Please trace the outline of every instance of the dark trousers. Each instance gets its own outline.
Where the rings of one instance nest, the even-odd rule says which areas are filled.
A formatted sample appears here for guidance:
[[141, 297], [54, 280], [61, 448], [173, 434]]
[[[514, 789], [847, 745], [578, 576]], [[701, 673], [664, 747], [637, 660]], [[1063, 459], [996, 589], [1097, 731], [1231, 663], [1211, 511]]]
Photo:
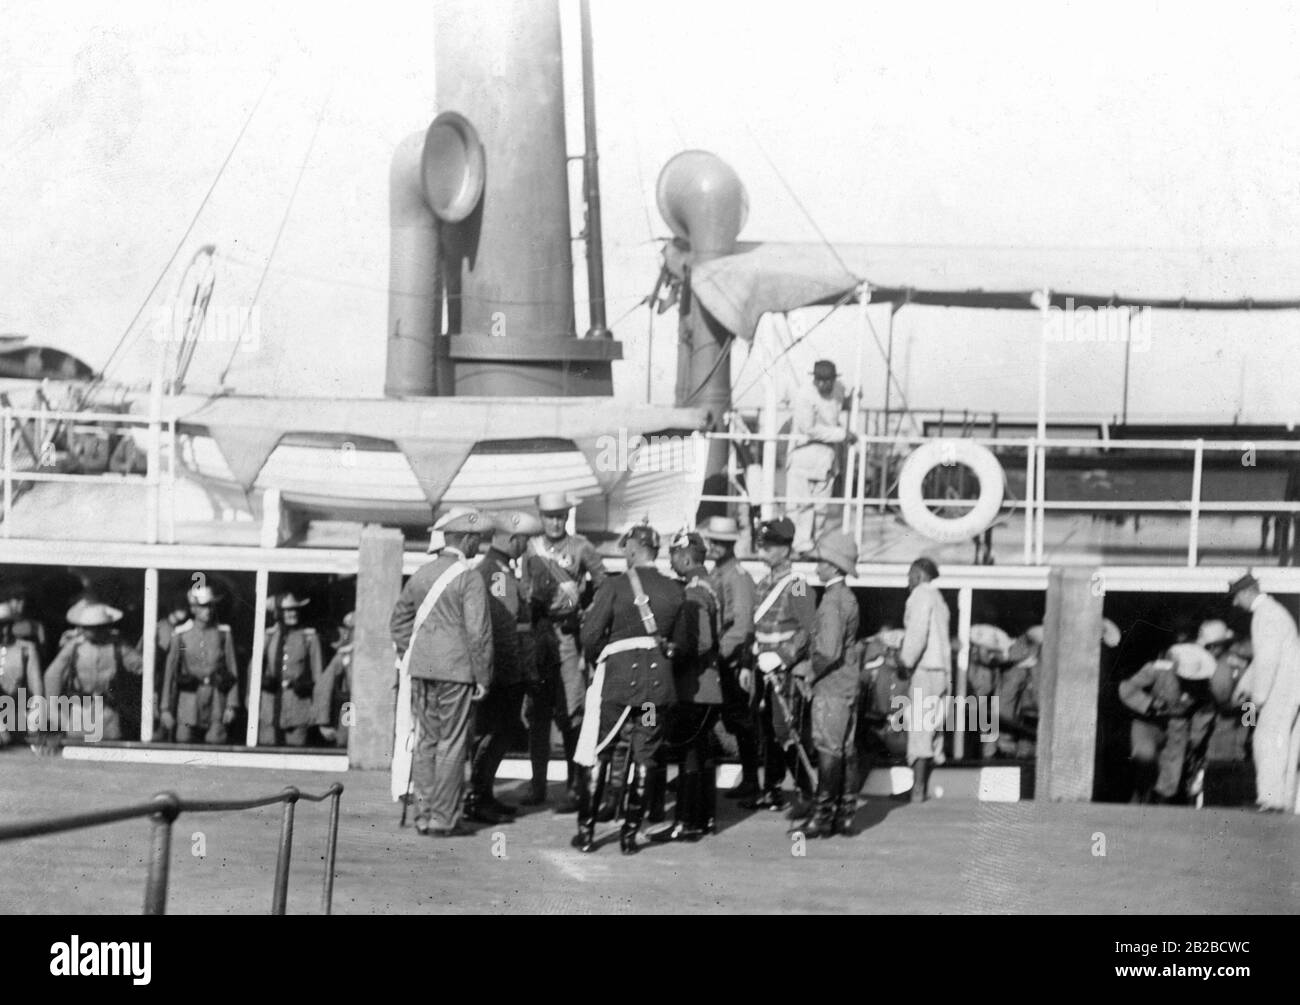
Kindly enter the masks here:
[[619, 736], [614, 738], [600, 751], [599, 758], [603, 761], [612, 761], [618, 741], [625, 738], [628, 745], [628, 755], [637, 766], [649, 768], [655, 765], [665, 738], [665, 718], [675, 714], [673, 708], [645, 710], [640, 705], [628, 706], [616, 701], [603, 701], [600, 710], [600, 741], [604, 740], [614, 729], [626, 708], [627, 714], [619, 731]]
[[412, 776], [416, 805], [415, 823], [437, 828], [450, 828], [459, 822], [470, 728], [472, 684], [412, 678], [412, 714], [418, 725], [418, 738], [413, 754]]
[[587, 681], [576, 634], [544, 623], [539, 625], [533, 635], [535, 672], [527, 687], [527, 714], [534, 785], [544, 785], [550, 755], [551, 725], [553, 720], [560, 733], [566, 760], [569, 765], [569, 789], [574, 790], [573, 758], [582, 723]]
[[803, 743], [806, 726], [806, 702], [789, 674], [774, 674], [761, 684], [759, 710], [759, 723], [764, 761], [764, 787], [768, 792], [780, 790], [788, 771], [793, 773], [798, 790], [805, 795], [812, 795], [812, 781], [799, 763], [796, 745]]
[[723, 704], [717, 709], [725, 730], [735, 738], [738, 756], [742, 767], [742, 780], [758, 783], [759, 746], [755, 696], [744, 690], [739, 683], [738, 668], [733, 664], [724, 664], [720, 669]]
[[521, 684], [493, 688], [486, 697], [475, 706], [473, 753], [471, 761], [471, 792], [478, 799], [490, 801], [493, 797], [493, 786], [497, 771], [508, 749], [511, 735], [518, 724], [523, 703], [525, 687]]

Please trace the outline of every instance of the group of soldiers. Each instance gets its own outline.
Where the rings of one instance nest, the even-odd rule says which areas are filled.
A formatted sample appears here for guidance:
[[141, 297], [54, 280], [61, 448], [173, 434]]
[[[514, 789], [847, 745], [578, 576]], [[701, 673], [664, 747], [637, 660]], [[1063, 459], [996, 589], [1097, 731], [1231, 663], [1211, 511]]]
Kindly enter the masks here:
[[[26, 613], [23, 601], [0, 602], [0, 691], [13, 698], [21, 692], [29, 699], [90, 698], [103, 710], [93, 735], [109, 741], [138, 736], [143, 663], [139, 647], [130, 645], [117, 629], [124, 613], [92, 598], [80, 600], [67, 612], [68, 629], [59, 640], [57, 656], [42, 670], [43, 625]], [[219, 597], [207, 585], [196, 585], [159, 620], [156, 643], [162, 669], [155, 691], [154, 740], [225, 745], [230, 739], [230, 728], [245, 705], [231, 629], [216, 619]], [[349, 716], [343, 713], [350, 696], [353, 614], [344, 616], [332, 660], [323, 662], [321, 641], [315, 629], [300, 623], [301, 609], [310, 602], [289, 592], [277, 596], [275, 622], [267, 627], [259, 719], [259, 745], [305, 746], [314, 726], [324, 742], [346, 745]], [[47, 701], [44, 722], [29, 722], [28, 741], [38, 750], [60, 733], [92, 733], [83, 718], [79, 724], [55, 721], [57, 705]], [[0, 732], [0, 746], [13, 738]]]
[[[464, 821], [495, 824], [510, 820], [519, 810], [495, 798], [492, 781], [522, 713], [527, 719], [533, 779], [523, 805], [545, 803], [551, 725], [559, 729], [567, 765], [565, 794], [555, 811], [577, 813], [576, 848], [593, 852], [597, 821], [622, 818], [618, 841], [624, 854], [638, 851], [643, 821], [663, 824], [645, 834], [647, 842], [696, 841], [715, 830], [717, 723], [735, 738], [742, 778], [728, 794], [748, 810], [786, 810], [785, 779], [795, 780], [792, 829], [808, 836], [852, 835], [860, 785], [857, 730], [864, 694], [874, 694], [882, 666], [936, 695], [944, 694], [951, 665], [946, 606], [933, 583], [939, 572], [927, 559], [913, 564], [911, 591], [902, 639], [859, 639], [859, 604], [845, 580], [857, 568], [857, 542], [837, 530], [823, 532], [812, 550], [822, 594], [791, 567], [796, 530], [789, 518], [763, 522], [755, 543], [768, 572], [757, 584], [735, 558], [742, 530], [732, 518], [716, 517], [672, 535], [667, 551], [670, 575], [659, 570], [662, 537], [646, 522], [630, 528], [617, 540], [627, 573], [610, 576], [591, 542], [567, 529], [572, 503], [562, 495], [545, 495], [534, 512], [453, 510], [432, 527], [431, 560], [406, 583], [389, 623], [401, 673], [409, 676], [416, 735], [411, 771], [416, 830], [438, 838], [470, 833]], [[924, 800], [929, 769], [942, 740], [935, 728], [908, 731], [908, 757], [917, 775], [913, 798]], [[678, 767], [672, 820], [663, 809], [669, 764]], [[484, 543], [486, 556], [470, 565]]]
[[1232, 732], [1245, 723], [1250, 729], [1257, 807], [1264, 812], [1300, 813], [1297, 777], [1300, 764], [1300, 638], [1294, 619], [1278, 601], [1262, 591], [1255, 577], [1248, 573], [1232, 582], [1227, 595], [1234, 606], [1252, 615], [1249, 637], [1237, 637], [1224, 620], [1213, 618], [1200, 622], [1194, 637], [1183, 637], [1118, 684], [1119, 698], [1131, 713], [1130, 754], [1135, 770], [1133, 801], [1149, 803], [1203, 803], [1206, 765], [1215, 731]]

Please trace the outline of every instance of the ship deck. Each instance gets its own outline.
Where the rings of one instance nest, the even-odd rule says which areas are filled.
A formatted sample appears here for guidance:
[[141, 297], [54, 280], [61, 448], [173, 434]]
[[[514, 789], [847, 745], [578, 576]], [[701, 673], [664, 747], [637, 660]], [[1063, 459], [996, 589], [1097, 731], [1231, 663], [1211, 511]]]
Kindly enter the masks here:
[[[276, 774], [267, 770], [93, 763], [34, 758], [20, 750], [0, 754], [0, 807], [11, 820], [128, 803], [170, 788], [185, 797], [230, 798], [268, 793], [287, 783], [315, 792], [342, 778], [346, 788], [342, 798], [334, 913], [341, 914], [489, 913], [1009, 913], [1290, 913], [1300, 901], [1300, 818], [1263, 815], [1243, 810], [1036, 802], [994, 803], [942, 798], [919, 806], [870, 798], [858, 813], [859, 836], [808, 842], [805, 856], [796, 855], [781, 814], [744, 815], [724, 800], [720, 834], [697, 844], [653, 846], [627, 859], [607, 839], [597, 853], [585, 856], [567, 847], [575, 819], [539, 810], [466, 838], [438, 842], [400, 828], [385, 773]], [[142, 902], [149, 824], [141, 820], [6, 845], [8, 875], [41, 877], [39, 882], [0, 884], [0, 913], [138, 913]], [[168, 911], [181, 914], [265, 913], [269, 910], [280, 812], [273, 807], [236, 814], [183, 815], [174, 830]], [[323, 806], [298, 805], [288, 913], [318, 913], [326, 818]], [[511, 800], [513, 788], [502, 783], [498, 795]], [[194, 855], [201, 834], [206, 855]], [[612, 824], [597, 830], [612, 838]]]

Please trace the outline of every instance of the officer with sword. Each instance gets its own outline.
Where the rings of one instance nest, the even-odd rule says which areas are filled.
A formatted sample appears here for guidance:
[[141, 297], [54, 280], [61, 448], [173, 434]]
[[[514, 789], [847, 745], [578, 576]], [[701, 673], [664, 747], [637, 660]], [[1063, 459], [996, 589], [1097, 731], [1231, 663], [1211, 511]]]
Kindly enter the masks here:
[[807, 755], [800, 744], [802, 695], [795, 685], [795, 678], [806, 678], [810, 671], [809, 646], [815, 619], [815, 602], [807, 582], [793, 570], [791, 562], [795, 527], [791, 520], [784, 518], [765, 522], [760, 526], [757, 545], [769, 572], [758, 585], [756, 593], [761, 599], [754, 613], [755, 640], [753, 646], [757, 671], [762, 676], [761, 684], [753, 679], [754, 670], [741, 670], [741, 685], [747, 689], [760, 686], [759, 716], [765, 763], [762, 793], [755, 799], [739, 803], [743, 808], [779, 811], [787, 805], [781, 787], [788, 769], [795, 776], [798, 790], [811, 799], [811, 773]]

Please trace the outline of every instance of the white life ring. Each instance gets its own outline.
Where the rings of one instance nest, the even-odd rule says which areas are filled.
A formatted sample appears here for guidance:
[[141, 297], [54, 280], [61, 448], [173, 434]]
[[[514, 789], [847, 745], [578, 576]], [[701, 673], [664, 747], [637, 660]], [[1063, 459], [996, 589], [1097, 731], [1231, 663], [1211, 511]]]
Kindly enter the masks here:
[[[966, 440], [935, 440], [920, 445], [905, 461], [899, 476], [898, 495], [902, 515], [910, 527], [938, 542], [952, 543], [972, 538], [984, 531], [998, 515], [1004, 497], [1005, 477], [1001, 464], [989, 449]], [[971, 467], [978, 478], [980, 489], [978, 501], [963, 515], [956, 518], [946, 518], [936, 515], [925, 505], [922, 487], [925, 477], [938, 465], [950, 466], [958, 463]]]

